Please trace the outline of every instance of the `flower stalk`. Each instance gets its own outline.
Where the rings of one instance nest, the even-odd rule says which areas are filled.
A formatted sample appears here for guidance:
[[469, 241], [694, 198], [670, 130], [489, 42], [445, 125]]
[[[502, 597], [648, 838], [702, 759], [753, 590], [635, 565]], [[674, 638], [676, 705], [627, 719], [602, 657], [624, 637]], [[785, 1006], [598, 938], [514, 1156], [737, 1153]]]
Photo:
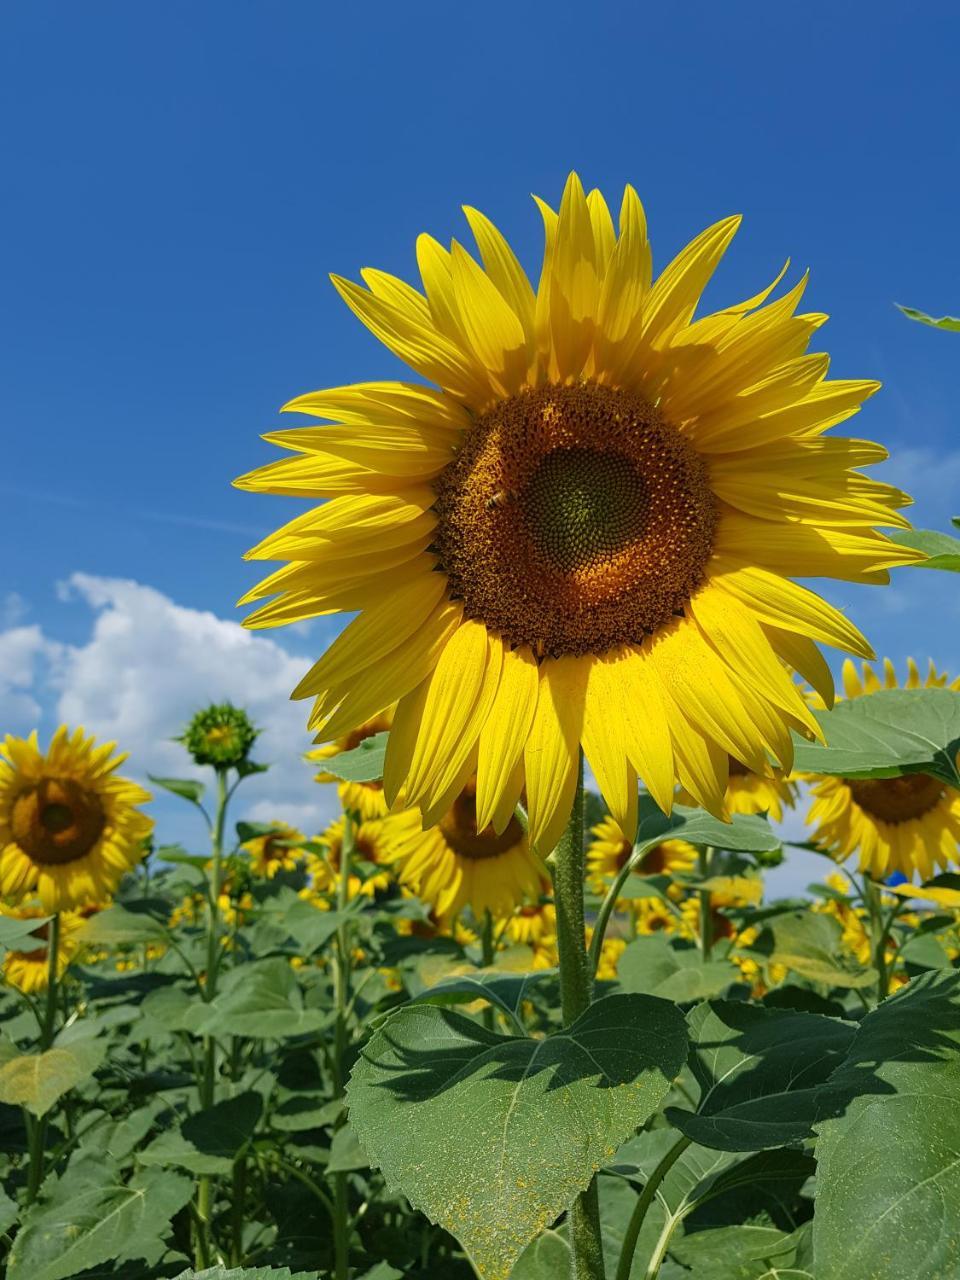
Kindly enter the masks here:
[[[51, 1047], [54, 1038], [58, 993], [58, 971], [61, 924], [60, 912], [56, 912], [50, 922], [47, 943], [47, 987], [43, 1015], [39, 1022], [39, 1052], [44, 1053]], [[42, 1184], [44, 1172], [44, 1157], [48, 1115], [38, 1117], [24, 1110], [28, 1139], [29, 1168], [26, 1201], [28, 1205], [34, 1202]]]
[[[579, 757], [577, 785], [571, 814], [561, 839], [548, 860], [553, 881], [556, 916], [562, 1015], [564, 1026], [569, 1026], [587, 1010], [593, 998], [593, 967], [585, 943], [584, 891], [584, 806], [583, 755]], [[588, 1188], [574, 1202], [569, 1214], [574, 1280], [606, 1280], [600, 1227], [597, 1182], [595, 1175]]]

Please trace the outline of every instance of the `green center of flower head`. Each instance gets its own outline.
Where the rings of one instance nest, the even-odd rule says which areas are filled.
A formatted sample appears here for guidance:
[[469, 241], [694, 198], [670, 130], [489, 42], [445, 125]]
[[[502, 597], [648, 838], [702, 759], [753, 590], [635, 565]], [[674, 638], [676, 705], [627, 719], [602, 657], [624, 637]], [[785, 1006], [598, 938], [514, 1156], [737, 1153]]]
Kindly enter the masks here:
[[640, 395], [618, 388], [586, 382], [526, 389], [476, 418], [455, 458], [435, 480], [437, 525], [433, 549], [447, 578], [450, 599], [463, 602], [465, 616], [482, 622], [514, 646], [529, 645], [539, 657], [605, 653], [623, 644], [638, 644], [674, 619], [702, 583], [716, 532], [717, 510], [707, 468], [686, 437]]
[[226, 703], [211, 705], [195, 715], [179, 740], [187, 747], [197, 764], [226, 768], [239, 766], [246, 759], [258, 733], [243, 710]]
[[522, 502], [531, 537], [550, 561], [563, 571], [585, 569], [642, 537], [646, 521], [647, 492], [643, 477], [627, 457], [587, 448], [556, 449], [544, 458], [525, 487]]

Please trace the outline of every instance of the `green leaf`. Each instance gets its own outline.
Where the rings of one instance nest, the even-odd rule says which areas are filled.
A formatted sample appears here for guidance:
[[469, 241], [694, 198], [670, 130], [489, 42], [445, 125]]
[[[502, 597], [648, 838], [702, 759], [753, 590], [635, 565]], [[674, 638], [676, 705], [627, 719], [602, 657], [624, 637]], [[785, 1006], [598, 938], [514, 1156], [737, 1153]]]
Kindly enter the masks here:
[[739, 969], [726, 959], [703, 963], [698, 949], [688, 947], [674, 947], [664, 935], [658, 934], [648, 937], [637, 938], [628, 945], [617, 963], [617, 980], [626, 992], [653, 995], [679, 1003], [690, 1003], [721, 994], [740, 979]]
[[0, 1102], [25, 1107], [38, 1118], [43, 1115], [68, 1091], [89, 1078], [100, 1065], [106, 1053], [107, 1043], [103, 1036], [68, 1037], [62, 1034], [51, 1049], [44, 1052], [11, 1057], [0, 1066]]
[[554, 968], [520, 973], [506, 973], [501, 969], [479, 969], [474, 972], [450, 977], [426, 989], [411, 1000], [409, 1004], [448, 1004], [469, 1003], [480, 998], [500, 1009], [512, 1018], [518, 1017], [521, 1003], [529, 997], [531, 989], [544, 980], [554, 978], [558, 971]]
[[169, 936], [165, 926], [153, 917], [143, 912], [131, 911], [120, 905], [115, 904], [89, 918], [83, 926], [80, 938], [84, 943], [106, 946], [131, 943], [164, 942]]
[[713, 817], [703, 810], [677, 805], [669, 817], [663, 814], [650, 795], [641, 795], [638, 831], [634, 846], [634, 855], [641, 855], [666, 839], [682, 839], [696, 845], [743, 852], [770, 852], [780, 847], [781, 839], [763, 816], [756, 815], [735, 815], [729, 824]]
[[661, 1104], [686, 1054], [686, 1031], [681, 1013], [667, 1002], [643, 996], [614, 995], [596, 1002], [569, 1028], [541, 1040], [501, 1037], [445, 1008], [409, 1006], [401, 1009], [370, 1039], [353, 1071], [348, 1090], [351, 1123], [370, 1158], [416, 1207], [458, 1237], [484, 1278], [503, 1280], [529, 1241], [550, 1224], [588, 1184], [594, 1169]]
[[230, 1172], [237, 1157], [250, 1141], [262, 1114], [263, 1100], [259, 1093], [248, 1091], [187, 1117], [177, 1129], [165, 1130], [137, 1156], [141, 1164], [149, 1166], [175, 1164], [198, 1174], [225, 1174]]
[[764, 1276], [790, 1275], [789, 1267], [796, 1259], [799, 1240], [796, 1232], [786, 1232], [773, 1225], [755, 1224], [742, 1224], [697, 1231], [674, 1240], [671, 1246], [671, 1256], [686, 1266], [696, 1276], [709, 1276], [717, 1280], [763, 1280]]
[[357, 747], [322, 761], [322, 770], [343, 781], [362, 782], [372, 782], [382, 780], [388, 732], [383, 731], [361, 741]]
[[855, 778], [886, 777], [920, 771], [934, 775], [952, 787], [960, 787], [956, 758], [960, 743], [960, 693], [943, 688], [883, 690], [871, 695], [839, 702], [831, 711], [814, 712], [823, 727], [828, 746], [797, 740], [794, 765], [797, 771]]
[[204, 784], [198, 780], [157, 777], [148, 773], [149, 780], [154, 784], [198, 806], [205, 790]]
[[818, 1170], [814, 1227], [814, 1269], [818, 1280], [870, 1280], [889, 1276], [901, 1280], [956, 1280], [960, 1245], [960, 992], [960, 973], [931, 972], [916, 978], [863, 1019], [844, 1063], [836, 1070], [823, 1097], [817, 1149]]
[[251, 776], [267, 772], [271, 766], [267, 764], [258, 763], [245, 758], [240, 761], [234, 766], [240, 779], [244, 779]]
[[281, 958], [273, 958], [237, 967], [226, 976], [221, 992], [208, 1004], [197, 1002], [183, 1014], [182, 1022], [185, 1028], [198, 1035], [237, 1035], [260, 1039], [281, 1038], [316, 1031], [328, 1023], [331, 1015], [325, 1010], [304, 1007], [302, 993], [288, 961]]
[[510, 1274], [510, 1280], [563, 1280], [572, 1274], [572, 1257], [569, 1241], [565, 1231], [546, 1230], [528, 1245], [518, 1260]]
[[892, 541], [910, 548], [923, 551], [928, 556], [928, 560], [916, 562], [910, 567], [960, 572], [960, 540], [942, 532], [930, 530], [896, 530], [886, 534]]
[[[0, 916], [0, 947], [14, 950], [19, 949], [17, 945], [48, 923], [53, 917], [21, 919], [5, 916]], [[36, 949], [46, 944], [40, 939], [35, 939], [25, 950]]]
[[[165, 1231], [173, 1215], [187, 1204], [194, 1188], [191, 1180], [168, 1170], [149, 1169], [138, 1172], [128, 1184], [120, 1180], [114, 1166], [85, 1158], [75, 1169], [73, 1163], [49, 1196], [28, 1210], [9, 1256], [7, 1280], [61, 1280], [109, 1261], [143, 1257]], [[116, 1274], [123, 1275], [122, 1262]]]
[[925, 325], [946, 331], [960, 332], [960, 318], [949, 316], [936, 318], [922, 311], [899, 304], [895, 304], [906, 317]]
[[690, 1067], [702, 1093], [695, 1113], [679, 1108], [667, 1108], [666, 1119], [685, 1135], [704, 1146], [733, 1151], [752, 1151], [780, 1147], [806, 1139], [816, 1118], [818, 1090], [843, 1057], [855, 1035], [852, 1024], [805, 1012], [766, 1008], [729, 1001], [714, 1001], [697, 1006], [687, 1017], [691, 1043]]
[[17, 1220], [19, 1213], [18, 1204], [12, 1199], [0, 1187], [0, 1233], [7, 1233]]
[[369, 1168], [370, 1161], [361, 1147], [353, 1127], [348, 1123], [337, 1130], [331, 1143], [330, 1156], [326, 1169], [326, 1173], [346, 1172]]
[[[201, 1271], [188, 1270], [180, 1273], [174, 1280], [320, 1280], [320, 1273], [316, 1271], [292, 1273], [287, 1267], [271, 1268], [273, 1267], [237, 1268], [225, 1269], [221, 1265]], [[390, 1276], [384, 1276], [381, 1280], [390, 1280]], [[402, 1274], [396, 1271], [396, 1277]]]
[[764, 955], [769, 963], [780, 963], [802, 978], [831, 987], [857, 989], [872, 985], [877, 979], [876, 970], [861, 968], [855, 959], [842, 945], [842, 926], [831, 916], [806, 910], [783, 913], [768, 921], [753, 950]]

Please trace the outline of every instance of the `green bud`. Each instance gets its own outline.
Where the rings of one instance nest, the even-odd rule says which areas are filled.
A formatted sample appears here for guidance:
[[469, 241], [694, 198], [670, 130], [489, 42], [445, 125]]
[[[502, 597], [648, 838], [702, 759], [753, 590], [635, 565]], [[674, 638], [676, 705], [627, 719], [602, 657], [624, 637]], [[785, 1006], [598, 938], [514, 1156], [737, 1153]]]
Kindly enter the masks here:
[[251, 723], [245, 712], [229, 703], [211, 705], [196, 713], [183, 733], [177, 740], [185, 746], [198, 765], [211, 765], [217, 768], [239, 767], [244, 763], [259, 732]]

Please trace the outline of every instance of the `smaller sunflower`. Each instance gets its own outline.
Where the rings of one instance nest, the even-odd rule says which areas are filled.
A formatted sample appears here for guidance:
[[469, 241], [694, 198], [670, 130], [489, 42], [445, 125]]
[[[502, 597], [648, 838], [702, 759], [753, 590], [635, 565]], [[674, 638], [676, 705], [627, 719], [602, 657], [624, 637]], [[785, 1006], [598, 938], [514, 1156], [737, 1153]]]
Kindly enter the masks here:
[[552, 903], [543, 901], [533, 904], [522, 904], [507, 921], [503, 930], [503, 935], [510, 943], [537, 947], [556, 942], [556, 910]]
[[55, 733], [45, 754], [40, 751], [36, 731], [25, 739], [8, 736], [0, 749], [0, 893], [18, 901], [35, 891], [47, 913], [107, 900], [115, 891], [123, 875], [142, 859], [153, 822], [137, 807], [152, 800], [148, 791], [114, 773], [126, 757], [114, 754], [115, 743], [97, 744], [79, 728], [72, 733], [63, 725]]
[[[321, 769], [314, 777], [317, 783], [329, 783], [338, 782], [338, 795], [344, 811], [357, 814], [362, 822], [385, 817], [388, 811], [381, 781], [359, 782], [340, 781], [335, 775]], [[333, 741], [307, 752], [305, 758], [312, 763], [320, 763], [333, 758], [342, 752], [352, 750], [365, 740], [392, 727], [393, 708], [386, 711], [364, 722], [355, 730]]]
[[240, 846], [249, 855], [251, 870], [257, 875], [272, 879], [281, 871], [294, 871], [305, 857], [305, 852], [296, 844], [305, 842], [306, 837], [290, 825], [278, 821], [269, 832], [255, 837]]
[[[858, 853], [859, 869], [880, 880], [897, 871], [911, 879], [916, 872], [925, 880], [956, 861], [960, 837], [960, 792], [927, 773], [912, 773], [897, 777], [872, 779], [818, 778], [812, 788], [813, 801], [806, 823], [814, 827], [813, 840], [840, 861]], [[885, 659], [883, 681], [867, 663], [859, 674], [851, 661], [843, 663], [843, 684], [847, 698], [870, 696], [882, 689], [898, 688], [895, 668]], [[943, 687], [960, 690], [960, 679], [951, 682], [930, 663], [927, 679], [923, 681], [915, 663], [910, 659], [904, 688]]]
[[[633, 845], [612, 816], [607, 816], [591, 830], [592, 839], [586, 854], [588, 880], [594, 893], [603, 893], [606, 881], [614, 877], [623, 869], [633, 852]], [[666, 874], [672, 876], [692, 872], [696, 865], [696, 849], [683, 840], [667, 840], [649, 849], [634, 873], [643, 876]]]
[[419, 810], [409, 809], [386, 820], [389, 842], [389, 856], [400, 882], [410, 888], [442, 918], [457, 914], [469, 905], [478, 921], [489, 910], [495, 918], [509, 916], [523, 901], [536, 900], [548, 883], [546, 867], [530, 846], [517, 818], [512, 815], [499, 835], [491, 825], [477, 831], [476, 782], [469, 782], [435, 825], [424, 830]]
[[[0, 916], [22, 920], [36, 919], [44, 921], [14, 948], [7, 951], [3, 961], [3, 977], [8, 984], [29, 995], [46, 991], [49, 979], [49, 912], [38, 903], [11, 908], [0, 905]], [[57, 953], [57, 980], [61, 978], [82, 947], [75, 936], [86, 919], [81, 912], [66, 911], [60, 914], [60, 932]]]
[[[392, 849], [390, 826], [394, 818], [362, 822], [355, 828], [352, 860], [375, 864], [377, 870], [363, 878], [351, 873], [348, 884], [348, 895], [351, 900], [358, 895], [371, 897], [390, 888], [392, 881], [391, 867]], [[326, 851], [326, 862], [317, 858], [311, 862], [312, 882], [318, 893], [336, 896], [336, 879], [339, 874], [344, 830], [344, 818], [332, 823], [320, 837]]]

